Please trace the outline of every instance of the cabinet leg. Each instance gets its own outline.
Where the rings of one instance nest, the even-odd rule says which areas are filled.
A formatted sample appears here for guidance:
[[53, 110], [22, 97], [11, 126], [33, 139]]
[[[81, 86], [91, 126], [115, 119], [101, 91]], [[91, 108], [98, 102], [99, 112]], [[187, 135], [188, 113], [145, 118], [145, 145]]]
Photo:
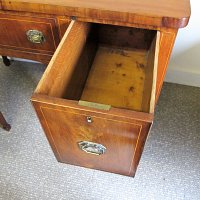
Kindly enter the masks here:
[[10, 124], [8, 124], [4, 117], [2, 113], [0, 111], [0, 127], [7, 131], [9, 131], [11, 128]]
[[10, 60], [6, 57], [8, 56], [2, 56], [3, 62], [6, 66], [10, 66], [11, 65]]

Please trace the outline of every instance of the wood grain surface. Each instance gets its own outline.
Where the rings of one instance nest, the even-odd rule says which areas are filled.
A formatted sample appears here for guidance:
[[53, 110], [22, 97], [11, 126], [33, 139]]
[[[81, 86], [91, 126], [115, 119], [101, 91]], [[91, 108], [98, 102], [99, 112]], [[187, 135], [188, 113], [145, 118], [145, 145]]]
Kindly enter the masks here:
[[[41, 62], [45, 64], [48, 64], [58, 45], [60, 41], [59, 30], [59, 25], [56, 16], [42, 14], [11, 12], [4, 11], [0, 11], [0, 54], [12, 57], [24, 58]], [[42, 44], [36, 44], [29, 41], [25, 33], [30, 30], [37, 30], [43, 33], [45, 40]], [[66, 28], [67, 24], [63, 22], [62, 26], [63, 32]]]
[[[128, 176], [134, 176], [136, 170], [139, 162], [145, 141], [151, 126], [151, 122], [140, 121], [137, 117], [137, 111], [130, 119], [127, 114], [126, 117], [118, 112], [114, 115], [110, 111], [103, 114], [77, 105], [68, 101], [40, 95], [37, 94], [32, 97], [32, 102], [52, 148], [58, 161], [71, 164], [120, 174]], [[98, 156], [90, 154], [80, 150], [77, 143], [81, 141], [86, 141], [98, 143], [103, 145], [107, 148], [105, 154]], [[92, 123], [87, 123], [87, 118], [89, 115], [92, 119]], [[150, 116], [150, 114], [145, 114], [146, 116]], [[64, 102], [60, 104], [60, 100]]]
[[90, 29], [90, 25], [89, 23], [77, 22], [73, 20], [70, 24], [56, 51], [54, 55], [36, 89], [36, 93], [47, 94], [51, 96], [57, 97], [61, 97], [65, 94], [67, 83], [68, 85], [71, 79], [71, 76], [73, 73], [79, 58], [80, 57], [85, 44], [87, 39], [88, 33]]
[[32, 60], [40, 62], [46, 64], [46, 65], [49, 64], [50, 59], [51, 61], [52, 55], [50, 54], [44, 54], [40, 52], [41, 53], [35, 53], [21, 50], [9, 48], [0, 48], [0, 55], [2, 55], [7, 56], [20, 58]]
[[[133, 49], [127, 48], [128, 50], [117, 49], [112, 42], [113, 47], [97, 44], [98, 41], [106, 41], [104, 40], [99, 40], [98, 27], [89, 23], [79, 22], [72, 20], [64, 36], [40, 82], [32, 98], [32, 102], [51, 146], [58, 160], [58, 161], [71, 164], [130, 176], [134, 176], [138, 164], [141, 156], [145, 141], [151, 127], [153, 115], [148, 113], [136, 112], [135, 106], [133, 111], [129, 109], [113, 108], [107, 111], [95, 108], [91, 108], [86, 106], [80, 106], [78, 102], [82, 89], [85, 84], [84, 77], [88, 78], [89, 83], [91, 74], [88, 77], [89, 66], [91, 66], [91, 72], [95, 80], [90, 84], [93, 86], [99, 85], [103, 88], [94, 88], [94, 90], [88, 90], [90, 94], [83, 94], [82, 96], [94, 98], [100, 94], [100, 98], [111, 100], [115, 103], [119, 103], [119, 107], [122, 105], [119, 93], [116, 89], [116, 80], [121, 82], [119, 89], [124, 93], [124, 88], [131, 94], [129, 103], [137, 103], [142, 104], [143, 88], [143, 84], [145, 79], [144, 68], [147, 62], [148, 50], [145, 49], [148, 45], [143, 45], [144, 49]], [[80, 149], [77, 144], [82, 141], [94, 142], [106, 146], [106, 153], [100, 156], [88, 154]], [[103, 74], [93, 73], [92, 58], [96, 54], [93, 63]], [[155, 53], [155, 42], [152, 43], [153, 48], [150, 48], [150, 55]], [[138, 89], [130, 88], [130, 84], [136, 84], [139, 80]], [[132, 95], [140, 90], [138, 101]], [[104, 86], [108, 88], [108, 93], [103, 94]], [[111, 76], [107, 70], [109, 69], [116, 73]], [[93, 122], [89, 123], [87, 120], [87, 117], [91, 117]], [[124, 43], [121, 39], [119, 46]], [[119, 71], [117, 72], [118, 68], [124, 68]], [[153, 64], [148, 67], [154, 68]], [[86, 56], [87, 59], [80, 60]], [[124, 63], [123, 67], [119, 62]], [[145, 84], [153, 85], [150, 82]], [[147, 92], [151, 95], [151, 90]], [[152, 75], [152, 69], [149, 76]], [[149, 59], [153, 59], [151, 55]]]
[[139, 111], [143, 110], [142, 107], [142, 102], [144, 86], [144, 81], [146, 77], [145, 71], [147, 51], [129, 50], [100, 46], [98, 50], [92, 66], [85, 86], [81, 98], [81, 100], [98, 103], [110, 105], [114, 107], [130, 109]]
[[[84, 1], [76, 0], [0, 0], [0, 54], [31, 59], [47, 63], [56, 49], [57, 49], [51, 61], [31, 99], [34, 107], [50, 144], [58, 161], [67, 163], [129, 176], [134, 176], [141, 156], [146, 139], [152, 125], [154, 106], [159, 97], [168, 63], [178, 29], [187, 26], [190, 16], [190, 0], [101, 0], [88, 0]], [[24, 39], [24, 33], [27, 29], [38, 29], [44, 32], [47, 40], [44, 46], [35, 46]], [[79, 141], [85, 141], [98, 143], [106, 146], [106, 153], [100, 156], [88, 154], [78, 147]], [[104, 110], [78, 105], [79, 99], [109, 104], [113, 106], [108, 110]], [[92, 123], [87, 122], [87, 117], [92, 117]], [[105, 25], [92, 24], [88, 22], [100, 23]], [[62, 36], [63, 38], [58, 47], [57, 46]], [[129, 96], [124, 98], [124, 94]], [[69, 24], [69, 28], [65, 31]]]
[[136, 24], [142, 24], [149, 25], [157, 27], [170, 27], [177, 28], [186, 26], [189, 20], [190, 14], [190, 0], [167, 0], [169, 1], [163, 0], [110, 0], [109, 2], [106, 0], [98, 0], [94, 1], [90, 0], [85, 1], [73, 0], [56, 0], [58, 1], [50, 0], [46, 0], [42, 1], [38, 0], [2, 0], [2, 8], [5, 10], [9, 10], [44, 13], [60, 15], [64, 15], [103, 20], [119, 21], [120, 22]]
[[144, 85], [145, 85], [143, 93], [143, 100], [142, 105], [143, 111], [148, 110], [148, 112], [153, 113], [154, 113], [155, 104], [156, 88], [157, 75], [158, 63], [158, 56], [160, 49], [160, 33], [158, 30], [157, 33], [153, 40], [151, 44], [151, 46], [148, 52], [147, 59], [147, 63], [145, 69], [145, 75], [146, 73], [145, 80]]
[[62, 38], [64, 35], [64, 34], [66, 31], [69, 25], [71, 20], [70, 19], [69, 17], [65, 16], [57, 16], [58, 25], [60, 37], [61, 40]]
[[156, 102], [158, 101], [164, 80], [166, 73], [167, 69], [171, 54], [174, 44], [177, 34], [178, 30], [176, 29], [162, 29], [160, 32], [160, 45], [158, 57], [158, 64], [157, 75], [156, 92]]
[[[135, 29], [128, 29], [129, 35], [129, 40], [125, 37], [119, 37], [124, 35], [124, 31], [127, 35], [127, 28], [125, 28], [123, 32], [121, 27], [115, 27], [114, 32], [109, 32], [110, 26], [106, 30], [106, 25], [101, 30], [101, 25], [93, 25], [88, 23], [72, 21], [56, 52], [36, 90], [37, 93], [47, 94], [50, 96], [64, 98], [71, 100], [82, 100], [97, 103], [110, 105], [115, 107], [135, 110], [145, 112], [154, 112], [155, 96], [155, 92], [152, 93], [157, 71], [157, 63], [158, 56], [155, 56], [157, 49], [159, 49], [159, 41], [156, 40], [157, 36], [153, 31], [155, 38], [152, 43], [150, 50], [145, 49], [151, 44], [147, 36], [141, 32], [135, 31]], [[138, 44], [140, 40], [142, 41], [142, 45]], [[133, 42], [139, 38], [141, 38], [137, 42]], [[137, 37], [136, 38], [134, 32], [136, 32]], [[112, 41], [108, 39], [112, 37]], [[149, 104], [151, 100], [153, 104]]]
[[[25, 17], [25, 19], [23, 15], [12, 15], [12, 13], [8, 14], [0, 13], [0, 47], [5, 47], [14, 49], [19, 49], [25, 51], [38, 52], [42, 53], [51, 54], [52, 55], [56, 49], [59, 42], [59, 36], [57, 30], [56, 24], [56, 20], [55, 18], [27, 17]], [[26, 32], [30, 30], [36, 30], [42, 32], [44, 36], [45, 40], [44, 42], [40, 44], [36, 44], [29, 41], [27, 38]]]

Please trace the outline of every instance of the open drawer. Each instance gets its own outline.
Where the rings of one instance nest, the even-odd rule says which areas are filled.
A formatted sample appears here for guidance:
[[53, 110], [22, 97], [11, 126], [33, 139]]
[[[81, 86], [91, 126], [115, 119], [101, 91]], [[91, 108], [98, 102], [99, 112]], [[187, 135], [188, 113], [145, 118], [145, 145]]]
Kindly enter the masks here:
[[67, 163], [126, 175], [133, 176], [139, 161], [145, 141], [152, 123], [155, 101], [155, 93], [159, 44], [159, 32], [152, 30], [137, 29], [135, 28], [72, 21], [65, 34], [41, 80], [32, 97], [32, 102], [45, 132], [53, 150], [58, 160]]

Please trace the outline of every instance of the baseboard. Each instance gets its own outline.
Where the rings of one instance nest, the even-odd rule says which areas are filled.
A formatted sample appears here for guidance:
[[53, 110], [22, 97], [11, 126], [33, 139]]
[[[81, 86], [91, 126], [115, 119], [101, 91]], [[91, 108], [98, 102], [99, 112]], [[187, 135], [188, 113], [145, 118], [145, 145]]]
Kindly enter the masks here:
[[167, 72], [165, 79], [165, 82], [177, 83], [180, 84], [187, 85], [191, 86], [200, 87], [200, 72], [198, 73], [191, 72], [182, 70], [172, 69], [168, 69]]

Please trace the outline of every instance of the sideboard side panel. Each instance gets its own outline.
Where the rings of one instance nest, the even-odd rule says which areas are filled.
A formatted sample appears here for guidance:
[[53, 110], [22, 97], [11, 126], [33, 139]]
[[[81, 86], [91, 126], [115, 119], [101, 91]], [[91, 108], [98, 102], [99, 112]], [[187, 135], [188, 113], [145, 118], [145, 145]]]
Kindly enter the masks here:
[[175, 29], [171, 29], [169, 30], [161, 30], [160, 42], [160, 46], [158, 62], [157, 80], [156, 91], [156, 102], [158, 101], [158, 97], [159, 98], [163, 83], [166, 73], [169, 61], [174, 44], [176, 38], [177, 32], [179, 30]]

